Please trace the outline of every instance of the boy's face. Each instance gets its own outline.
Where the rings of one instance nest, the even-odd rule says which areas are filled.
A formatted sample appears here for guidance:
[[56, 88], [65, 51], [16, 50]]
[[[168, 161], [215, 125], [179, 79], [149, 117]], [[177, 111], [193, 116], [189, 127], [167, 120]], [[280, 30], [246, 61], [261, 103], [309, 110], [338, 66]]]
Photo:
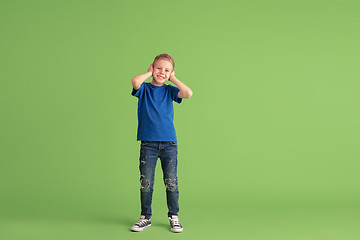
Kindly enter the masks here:
[[173, 70], [173, 66], [172, 66], [171, 62], [170, 62], [166, 60], [160, 59], [153, 64], [153, 79], [152, 83], [155, 85], [162, 85], [168, 80], [169, 80], [170, 75]]

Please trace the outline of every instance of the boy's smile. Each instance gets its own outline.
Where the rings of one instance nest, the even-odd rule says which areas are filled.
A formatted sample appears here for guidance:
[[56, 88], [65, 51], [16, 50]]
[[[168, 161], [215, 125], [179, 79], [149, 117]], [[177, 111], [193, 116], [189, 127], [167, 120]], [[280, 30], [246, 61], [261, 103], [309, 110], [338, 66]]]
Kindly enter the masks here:
[[154, 85], [158, 86], [162, 86], [167, 80], [169, 80], [170, 75], [173, 70], [173, 66], [172, 63], [166, 60], [160, 59], [153, 64], [153, 79], [151, 83]]

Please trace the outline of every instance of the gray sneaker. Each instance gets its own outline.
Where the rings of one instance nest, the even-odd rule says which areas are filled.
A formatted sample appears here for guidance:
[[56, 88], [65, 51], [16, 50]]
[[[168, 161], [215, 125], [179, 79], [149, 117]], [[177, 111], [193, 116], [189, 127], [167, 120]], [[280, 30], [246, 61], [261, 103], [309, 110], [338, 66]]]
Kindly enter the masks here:
[[146, 228], [150, 227], [151, 225], [151, 221], [150, 219], [146, 219], [144, 215], [141, 215], [140, 219], [129, 229], [132, 231], [138, 232], [144, 230]]
[[171, 215], [173, 216], [169, 217], [171, 227], [171, 231], [177, 233], [182, 232], [183, 230], [183, 228], [180, 223], [179, 218], [177, 215]]

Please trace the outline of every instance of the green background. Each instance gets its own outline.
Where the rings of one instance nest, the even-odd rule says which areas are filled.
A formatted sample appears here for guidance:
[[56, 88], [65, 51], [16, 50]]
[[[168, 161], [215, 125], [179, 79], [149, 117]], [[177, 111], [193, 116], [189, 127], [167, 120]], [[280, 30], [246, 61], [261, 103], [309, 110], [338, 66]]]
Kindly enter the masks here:
[[[351, 240], [360, 238], [359, 144], [360, 140], [359, 90], [360, 62], [360, 5], [358, 1], [264, 1], [62, 1], [4, 1], [0, 3], [1, 44], [0, 85], [1, 120], [0, 131], [0, 240], [45, 239], [198, 239]], [[140, 143], [136, 141], [137, 121], [137, 98], [131, 96], [131, 78], [146, 71], [156, 55], [166, 52], [174, 57], [176, 76], [193, 90], [193, 96], [174, 106], [179, 149], [180, 220], [184, 227], [182, 234], [172, 234], [169, 229], [162, 172], [158, 164], [154, 191], [152, 227], [141, 233], [131, 233], [128, 228], [138, 219], [140, 212], [138, 159]]]

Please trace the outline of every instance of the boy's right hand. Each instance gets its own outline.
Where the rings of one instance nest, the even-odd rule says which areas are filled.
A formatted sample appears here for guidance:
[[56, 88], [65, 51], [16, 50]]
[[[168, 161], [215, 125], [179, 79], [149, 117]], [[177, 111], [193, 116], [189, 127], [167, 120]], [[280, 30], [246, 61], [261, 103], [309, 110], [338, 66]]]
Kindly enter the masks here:
[[153, 72], [153, 64], [151, 64], [148, 69], [147, 71], [149, 72]]

